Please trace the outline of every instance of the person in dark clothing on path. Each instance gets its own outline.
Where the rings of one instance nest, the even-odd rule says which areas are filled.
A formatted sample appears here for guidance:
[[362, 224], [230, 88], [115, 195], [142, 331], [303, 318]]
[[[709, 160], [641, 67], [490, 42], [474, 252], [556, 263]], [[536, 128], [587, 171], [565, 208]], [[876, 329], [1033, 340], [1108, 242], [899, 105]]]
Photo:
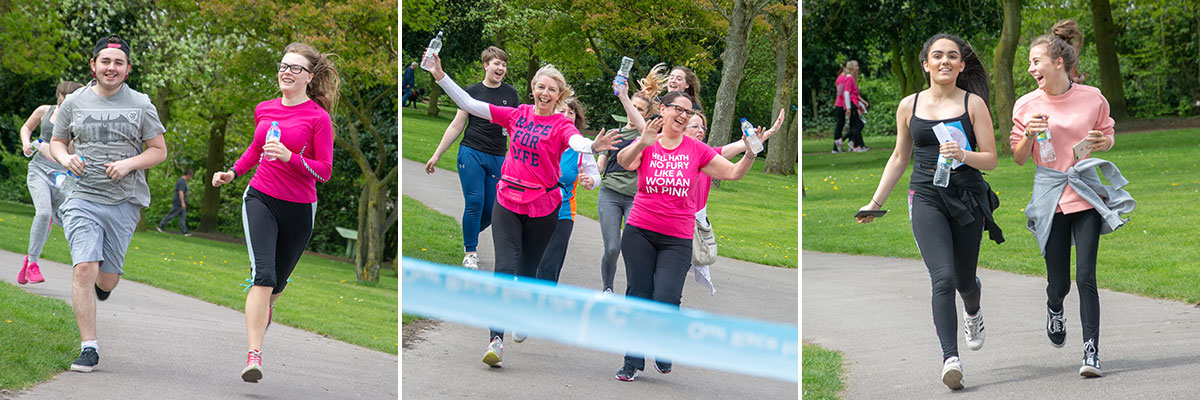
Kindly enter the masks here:
[[163, 229], [170, 220], [178, 216], [180, 232], [185, 236], [192, 236], [187, 230], [187, 222], [186, 218], [187, 208], [187, 196], [189, 191], [187, 184], [194, 175], [192, 169], [187, 169], [182, 176], [176, 181], [173, 196], [172, 208], [156, 227], [159, 232], [164, 232]]

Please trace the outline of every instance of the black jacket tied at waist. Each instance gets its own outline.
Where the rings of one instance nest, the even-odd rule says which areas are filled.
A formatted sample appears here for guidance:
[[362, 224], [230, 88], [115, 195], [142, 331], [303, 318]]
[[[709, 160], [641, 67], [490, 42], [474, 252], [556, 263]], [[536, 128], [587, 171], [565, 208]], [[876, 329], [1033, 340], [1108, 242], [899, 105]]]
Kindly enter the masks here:
[[913, 179], [923, 181], [938, 192], [946, 207], [952, 219], [962, 226], [970, 224], [976, 220], [973, 210], [979, 210], [984, 219], [984, 230], [989, 231], [989, 238], [999, 244], [1005, 242], [1001, 228], [997, 225], [993, 216], [993, 211], [999, 207], [1000, 203], [998, 196], [983, 178], [982, 173], [978, 170], [967, 166], [957, 169], [950, 176], [950, 184], [944, 188], [932, 185], [932, 179], [933, 171], [918, 167], [913, 172]]

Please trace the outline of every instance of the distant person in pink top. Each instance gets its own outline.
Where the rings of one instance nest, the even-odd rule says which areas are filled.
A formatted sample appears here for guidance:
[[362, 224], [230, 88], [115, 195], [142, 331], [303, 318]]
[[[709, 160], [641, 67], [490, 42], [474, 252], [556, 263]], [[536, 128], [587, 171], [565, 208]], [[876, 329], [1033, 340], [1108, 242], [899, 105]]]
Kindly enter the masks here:
[[[273, 314], [273, 306], [282, 293], [292, 272], [311, 237], [317, 202], [316, 183], [329, 181], [332, 172], [333, 128], [328, 110], [337, 108], [339, 73], [326, 55], [305, 44], [293, 43], [286, 47], [277, 68], [277, 82], [283, 97], [260, 103], [255, 110], [254, 140], [231, 170], [213, 174], [212, 185], [218, 187], [257, 168], [243, 196], [242, 218], [252, 269], [252, 285], [248, 291], [245, 310], [248, 347], [247, 364], [241, 375], [245, 382], [256, 383], [262, 378], [261, 351], [266, 331]], [[277, 140], [266, 138], [274, 122], [281, 132]]]
[[[618, 152], [618, 161], [626, 170], [638, 170], [638, 188], [622, 239], [622, 251], [625, 260], [627, 283], [626, 296], [639, 297], [678, 306], [691, 259], [695, 215], [699, 198], [692, 183], [705, 176], [723, 180], [741, 180], [753, 165], [755, 154], [747, 149], [744, 157], [735, 164], [719, 156], [714, 149], [684, 132], [689, 120], [695, 113], [691, 98], [683, 92], [674, 91], [662, 96], [660, 118], [648, 123], [638, 141]], [[638, 370], [644, 370], [645, 360], [641, 354], [627, 353], [623, 365], [615, 378], [625, 381], [633, 381]], [[660, 358], [655, 361], [656, 368], [663, 373], [671, 372], [671, 362]], [[750, 149], [743, 137], [743, 145]]]
[[[848, 60], [839, 73], [835, 83], [837, 90], [837, 95], [835, 101], [835, 127], [834, 136], [835, 140], [833, 153], [850, 152], [848, 151], [861, 152], [869, 150], [865, 145], [861, 134], [864, 124], [861, 115], [868, 105], [866, 101], [861, 96], [857, 82], [859, 74], [859, 66], [856, 60]], [[853, 147], [843, 147], [842, 132], [847, 123], [849, 123], [849, 130], [845, 136]]]
[[[1109, 115], [1109, 104], [1098, 88], [1072, 82], [1071, 72], [1075, 71], [1079, 60], [1073, 43], [1081, 43], [1082, 35], [1073, 20], [1065, 20], [1057, 23], [1049, 34], [1038, 37], [1031, 43], [1028, 70], [1039, 88], [1023, 96], [1015, 103], [1012, 118], [1014, 124], [1010, 137], [1010, 142], [1016, 164], [1023, 165], [1032, 156], [1036, 165], [1065, 172], [1077, 163], [1073, 148], [1081, 141], [1090, 151], [1107, 151], [1114, 145], [1114, 121]], [[1065, 343], [1066, 331], [1063, 301], [1070, 289], [1070, 249], [1073, 242], [1076, 249], [1076, 283], [1079, 293], [1084, 356], [1080, 374], [1086, 377], [1097, 377], [1102, 375], [1098, 358], [1099, 332], [1099, 300], [1096, 282], [1096, 268], [1099, 238], [1103, 219], [1090, 203], [1082, 198], [1069, 185], [1064, 188], [1052, 221], [1044, 255], [1047, 271], [1047, 334], [1053, 346], [1060, 347]], [[1056, 158], [1052, 161], [1043, 160], [1037, 136], [1046, 130]]]
[[[548, 64], [537, 71], [530, 84], [535, 105], [523, 104], [516, 108], [492, 105], [472, 98], [443, 71], [439, 57], [434, 54], [433, 78], [460, 109], [506, 128], [509, 133], [510, 145], [501, 170], [502, 175], [497, 187], [497, 200], [492, 212], [492, 228], [495, 258], [494, 272], [532, 278], [536, 276], [538, 266], [557, 225], [558, 211], [562, 201], [562, 194], [558, 187], [562, 154], [568, 147], [580, 153], [590, 155], [600, 151], [615, 149], [611, 143], [620, 141], [619, 133], [601, 134], [593, 142], [580, 134], [573, 121], [557, 111], [573, 93], [562, 74], [552, 65]], [[492, 327], [487, 351], [482, 361], [492, 367], [502, 367], [504, 327]]]

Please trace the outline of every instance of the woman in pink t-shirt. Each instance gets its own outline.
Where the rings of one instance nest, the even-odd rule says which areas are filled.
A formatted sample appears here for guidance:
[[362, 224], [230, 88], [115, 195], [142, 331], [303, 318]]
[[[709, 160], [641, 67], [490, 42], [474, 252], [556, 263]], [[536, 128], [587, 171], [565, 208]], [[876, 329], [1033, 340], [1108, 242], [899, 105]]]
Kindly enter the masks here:
[[[751, 150], [736, 164], [721, 157], [709, 146], [683, 133], [689, 119], [694, 113], [692, 99], [684, 93], [675, 91], [664, 95], [661, 100], [661, 118], [648, 123], [638, 141], [618, 153], [618, 161], [626, 170], [638, 170], [638, 190], [622, 238], [622, 252], [625, 260], [627, 283], [626, 296], [639, 297], [678, 306], [692, 253], [693, 222], [698, 199], [692, 183], [705, 176], [723, 180], [740, 180], [753, 165], [755, 155]], [[627, 353], [624, 364], [615, 377], [620, 380], [633, 381], [638, 370], [644, 370], [645, 360], [641, 354]], [[671, 369], [670, 361], [656, 358], [656, 369], [667, 374]]]
[[[857, 81], [859, 74], [859, 66], [857, 61], [851, 60], [846, 62], [835, 82], [837, 89], [837, 96], [835, 100], [835, 127], [834, 136], [835, 140], [833, 153], [837, 153], [850, 151], [859, 152], [870, 150], [864, 144], [861, 132], [864, 126], [861, 116], [867, 105], [866, 101], [861, 98]], [[848, 121], [850, 129], [845, 136], [853, 147], [849, 148], [843, 147], [842, 132]]]
[[[293, 270], [311, 237], [317, 201], [315, 182], [328, 182], [332, 172], [333, 130], [329, 110], [335, 109], [338, 98], [339, 73], [328, 56], [307, 45], [294, 43], [286, 47], [278, 66], [277, 82], [283, 97], [260, 103], [255, 110], [254, 140], [230, 171], [214, 173], [212, 185], [218, 187], [257, 168], [243, 196], [243, 224], [252, 267], [251, 286], [248, 290], [245, 311], [248, 346], [247, 364], [242, 373], [243, 381], [255, 383], [262, 378], [261, 351], [265, 334], [273, 313], [273, 305], [281, 295]], [[280, 134], [276, 139], [267, 137], [272, 128], [279, 128]]]
[[[1108, 102], [1097, 88], [1072, 82], [1070, 75], [1078, 63], [1077, 53], [1071, 43], [1083, 39], [1073, 20], [1065, 20], [1056, 24], [1051, 33], [1037, 38], [1031, 43], [1028, 70], [1039, 88], [1019, 98], [1014, 106], [1012, 118], [1014, 125], [1009, 139], [1016, 163], [1022, 165], [1032, 156], [1036, 165], [1065, 172], [1086, 156], [1076, 160], [1074, 150], [1076, 143], [1082, 143], [1089, 150], [1108, 151], [1114, 144], [1114, 120], [1110, 117]], [[1073, 242], [1076, 249], [1076, 282], [1080, 299], [1080, 315], [1084, 348], [1083, 364], [1079, 372], [1084, 377], [1102, 376], [1098, 358], [1099, 314], [1099, 300], [1096, 282], [1096, 264], [1103, 217], [1069, 185], [1064, 188], [1051, 224], [1048, 240], [1043, 248], [1047, 272], [1047, 336], [1055, 347], [1064, 346], [1066, 334], [1063, 300], [1070, 290], [1070, 250]], [[1048, 161], [1041, 153], [1053, 149], [1054, 158]], [[1039, 142], [1038, 138], [1048, 131], [1049, 137]], [[1051, 145], [1043, 151], [1042, 145], [1047, 142]]]
[[[601, 134], [593, 141], [584, 137], [569, 118], [557, 112], [573, 92], [563, 76], [553, 65], [548, 64], [537, 71], [530, 84], [535, 104], [523, 104], [516, 108], [492, 105], [472, 98], [442, 70], [440, 58], [434, 55], [435, 62], [431, 72], [435, 80], [462, 110], [506, 128], [511, 138], [497, 191], [497, 200], [493, 210], [492, 228], [495, 258], [494, 272], [532, 278], [536, 276], [538, 266], [557, 224], [558, 211], [562, 201], [562, 194], [558, 187], [561, 155], [568, 147], [580, 153], [590, 155], [600, 151], [615, 149], [611, 144], [620, 141], [619, 133]], [[490, 343], [482, 361], [492, 367], [501, 367], [504, 329], [493, 326], [490, 330]]]

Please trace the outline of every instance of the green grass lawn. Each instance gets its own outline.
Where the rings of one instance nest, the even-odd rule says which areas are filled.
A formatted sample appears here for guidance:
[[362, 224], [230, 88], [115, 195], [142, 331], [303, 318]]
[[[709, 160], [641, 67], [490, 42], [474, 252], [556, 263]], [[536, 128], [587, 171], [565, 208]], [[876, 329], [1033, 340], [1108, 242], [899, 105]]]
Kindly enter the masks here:
[[807, 400], [811, 399], [815, 400], [838, 399], [842, 398], [841, 393], [844, 388], [843, 377], [843, 358], [841, 354], [835, 351], [825, 349], [815, 345], [804, 344], [802, 350], [802, 383], [803, 393], [802, 398]]
[[[710, 192], [708, 214], [718, 236], [719, 251], [722, 256], [768, 265], [796, 268], [798, 264], [796, 216], [797, 185], [795, 176], [782, 176], [762, 173], [764, 160], [760, 159], [744, 180], [724, 182]], [[402, 131], [402, 151], [404, 158], [424, 163], [433, 153], [456, 109], [444, 107], [439, 117], [430, 117], [422, 110], [403, 108]], [[581, 188], [577, 196], [577, 212], [595, 220], [597, 191], [589, 191]], [[454, 174], [457, 150], [457, 142], [442, 156], [437, 165]], [[461, 232], [455, 231], [451, 237], [461, 243]], [[403, 255], [410, 256], [406, 238]], [[461, 259], [461, 247], [457, 257]]]
[[[276, 303], [274, 321], [379, 351], [397, 355], [398, 349], [397, 337], [398, 279], [394, 270], [383, 270], [378, 284], [356, 284], [354, 265], [306, 254], [296, 267], [284, 296]], [[245, 245], [220, 242], [199, 238], [147, 231], [136, 233], [128, 249], [123, 278], [139, 282], [241, 311], [244, 307], [246, 295], [242, 285], [249, 276], [249, 263]], [[32, 206], [9, 202], [0, 202], [0, 237], [6, 238], [0, 245], [5, 250], [24, 254], [28, 245], [28, 234], [33, 212]], [[44, 249], [43, 258], [70, 265], [69, 250], [61, 229], [56, 225]], [[3, 365], [10, 357], [0, 357], [0, 370], [8, 369]], [[70, 332], [76, 330], [72, 316], [68, 322]], [[243, 320], [227, 321], [231, 324], [243, 325]], [[66, 282], [50, 282], [46, 284], [70, 284]], [[119, 287], [113, 295], [121, 296]]]
[[[1097, 278], [1099, 287], [1147, 296], [1195, 303], [1200, 302], [1200, 269], [1200, 248], [1194, 247], [1195, 227], [1200, 225], [1200, 206], [1196, 202], [1200, 188], [1200, 128], [1118, 135], [1113, 151], [1092, 153], [1096, 157], [1114, 162], [1131, 183], [1126, 188], [1137, 201], [1137, 209], [1130, 215], [1131, 221], [1115, 232], [1101, 237]], [[920, 255], [913, 241], [907, 213], [908, 170], [903, 176], [883, 208], [892, 212], [867, 225], [857, 224], [852, 215], [870, 200], [895, 141], [895, 137], [870, 137], [866, 143], [875, 149], [865, 153], [830, 154], [830, 139], [802, 141], [803, 182], [806, 191], [801, 216], [805, 250], [919, 259]], [[984, 176], [1002, 200], [994, 214], [1008, 241], [998, 246], [984, 237], [979, 266], [1034, 276], [1045, 276], [1045, 267], [1033, 236], [1025, 227], [1024, 207], [1030, 199], [1034, 169], [1031, 162], [1020, 168], [1007, 156], [1002, 155], [997, 169]]]
[[78, 352], [78, 332], [71, 306], [62, 300], [47, 298], [28, 293], [7, 282], [0, 282], [0, 355], [0, 389], [22, 390], [42, 381], [51, 379], [54, 375], [67, 369]]
[[[409, 196], [402, 196], [403, 229], [404, 235], [402, 241], [403, 245], [401, 251], [404, 256], [449, 265], [460, 265], [463, 253], [461, 245], [461, 225], [453, 218], [433, 210]], [[401, 320], [405, 324], [420, 318], [414, 315], [404, 314]], [[449, 240], [445, 238], [459, 238], [459, 240]]]

